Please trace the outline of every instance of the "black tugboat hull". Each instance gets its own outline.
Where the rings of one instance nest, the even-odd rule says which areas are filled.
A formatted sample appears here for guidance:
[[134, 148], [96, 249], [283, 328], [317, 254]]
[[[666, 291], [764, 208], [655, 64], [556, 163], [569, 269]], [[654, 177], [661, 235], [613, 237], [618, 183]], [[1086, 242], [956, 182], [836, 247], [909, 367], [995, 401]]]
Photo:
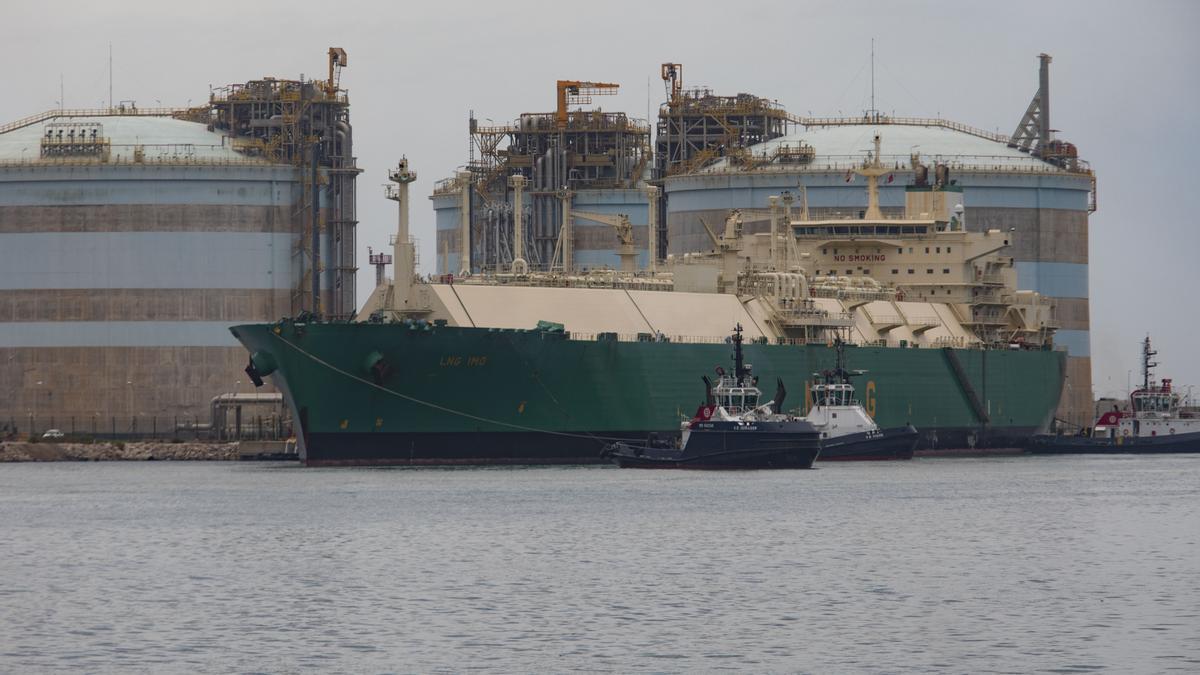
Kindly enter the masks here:
[[621, 442], [608, 446], [602, 456], [612, 461], [622, 468], [651, 468], [728, 470], [751, 469], [810, 469], [821, 451], [818, 434], [812, 426], [803, 422], [759, 422], [755, 423], [704, 423], [690, 432], [685, 448], [663, 447], [650, 443], [641, 445]]
[[1148, 454], [1171, 453], [1200, 453], [1200, 433], [1182, 434], [1142, 437], [1093, 438], [1089, 437], [1041, 435], [1034, 436], [1025, 449], [1032, 454]]
[[920, 436], [916, 429], [910, 426], [847, 435], [821, 441], [820, 461], [864, 461], [887, 460], [906, 460], [912, 458]]

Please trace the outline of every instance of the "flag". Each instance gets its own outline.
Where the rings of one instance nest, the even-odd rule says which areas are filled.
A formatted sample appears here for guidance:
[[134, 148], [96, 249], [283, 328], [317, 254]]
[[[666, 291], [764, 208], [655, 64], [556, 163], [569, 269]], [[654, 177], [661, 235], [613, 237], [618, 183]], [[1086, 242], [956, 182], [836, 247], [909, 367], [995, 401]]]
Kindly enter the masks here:
[[886, 183], [892, 183], [894, 179], [894, 174], [889, 174]]
[[852, 170], [848, 170], [845, 177], [845, 182], [850, 183], [853, 179], [853, 175], [854, 175]]

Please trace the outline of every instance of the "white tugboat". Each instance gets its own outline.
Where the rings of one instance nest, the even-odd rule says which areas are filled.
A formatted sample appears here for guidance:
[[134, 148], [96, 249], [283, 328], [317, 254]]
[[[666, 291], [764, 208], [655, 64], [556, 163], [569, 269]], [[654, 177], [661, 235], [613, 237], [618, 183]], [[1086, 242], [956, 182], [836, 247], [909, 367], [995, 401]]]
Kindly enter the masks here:
[[1142, 386], [1130, 393], [1130, 411], [1113, 410], [1102, 414], [1091, 430], [1084, 429], [1081, 435], [1039, 435], [1034, 437], [1028, 450], [1036, 454], [1146, 453], [1200, 453], [1200, 409], [1174, 387], [1172, 379], [1164, 378], [1159, 384], [1153, 379], [1152, 370], [1157, 364], [1151, 360], [1155, 355], [1148, 335], [1143, 342], [1142, 356], [1143, 374]]
[[836, 357], [835, 368], [814, 374], [815, 381], [811, 389], [810, 410], [806, 418], [821, 434], [821, 460], [876, 460], [911, 459], [919, 437], [917, 430], [910, 424], [903, 427], [881, 429], [857, 400], [851, 378], [861, 375], [866, 371], [850, 371], [845, 368], [845, 343], [839, 339], [834, 342]]
[[786, 391], [780, 379], [775, 397], [765, 402], [750, 373], [751, 367], [744, 362], [742, 327], [738, 324], [731, 339], [734, 347], [734, 372], [729, 374], [719, 367], [717, 385], [713, 385], [707, 376], [703, 377], [706, 387], [706, 399], [690, 420], [683, 422], [679, 437], [660, 438], [653, 434], [644, 444], [620, 442], [607, 446], [601, 456], [624, 468], [755, 469], [791, 469], [810, 468], [821, 450], [817, 430], [805, 419], [780, 413]]

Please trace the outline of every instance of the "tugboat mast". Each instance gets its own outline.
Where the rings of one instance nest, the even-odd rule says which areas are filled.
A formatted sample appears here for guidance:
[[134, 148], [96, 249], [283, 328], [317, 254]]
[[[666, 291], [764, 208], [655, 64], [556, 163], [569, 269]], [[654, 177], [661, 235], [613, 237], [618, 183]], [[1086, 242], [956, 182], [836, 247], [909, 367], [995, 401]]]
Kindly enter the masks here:
[[1142, 356], [1143, 374], [1143, 390], [1149, 390], [1151, 381], [1151, 370], [1159, 364], [1152, 362], [1150, 359], [1158, 353], [1151, 349], [1151, 344], [1150, 337], [1147, 335], [1143, 342], [1143, 352]]
[[846, 342], [839, 336], [834, 339], [833, 346], [835, 353], [835, 366], [833, 370], [826, 370], [821, 373], [825, 380], [826, 384], [851, 384], [851, 378], [857, 376], [862, 375], [865, 371], [858, 370], [852, 371], [846, 369], [845, 352]]
[[735, 326], [732, 338], [734, 345], [735, 375], [736, 386], [743, 386], [744, 379], [747, 374], [744, 364], [744, 357], [742, 349], [743, 338], [742, 333], [743, 329], [739, 322]]

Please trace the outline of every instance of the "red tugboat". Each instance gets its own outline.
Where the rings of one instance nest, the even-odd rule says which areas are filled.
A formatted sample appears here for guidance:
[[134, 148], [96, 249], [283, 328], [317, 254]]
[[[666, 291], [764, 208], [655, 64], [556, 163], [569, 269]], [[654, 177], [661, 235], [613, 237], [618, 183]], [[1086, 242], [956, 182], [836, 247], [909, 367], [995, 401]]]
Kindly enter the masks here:
[[682, 423], [680, 435], [661, 438], [653, 435], [643, 444], [617, 442], [606, 447], [600, 456], [624, 468], [729, 469], [810, 469], [820, 450], [819, 431], [805, 419], [780, 413], [786, 392], [781, 379], [774, 398], [764, 403], [749, 364], [744, 363], [742, 327], [738, 323], [731, 338], [734, 348], [734, 373], [728, 374], [721, 368], [717, 369], [718, 381], [715, 387], [705, 375], [706, 399], [692, 419]]
[[1171, 379], [1165, 378], [1159, 383], [1154, 382], [1152, 370], [1157, 364], [1151, 360], [1158, 353], [1151, 349], [1150, 337], [1145, 337], [1142, 350], [1143, 382], [1141, 387], [1130, 393], [1131, 411], [1108, 411], [1101, 415], [1089, 433], [1076, 436], [1042, 434], [1033, 437], [1028, 450], [1034, 454], [1153, 453], [1200, 453], [1200, 411], [1191, 400], [1181, 395], [1173, 386]]

